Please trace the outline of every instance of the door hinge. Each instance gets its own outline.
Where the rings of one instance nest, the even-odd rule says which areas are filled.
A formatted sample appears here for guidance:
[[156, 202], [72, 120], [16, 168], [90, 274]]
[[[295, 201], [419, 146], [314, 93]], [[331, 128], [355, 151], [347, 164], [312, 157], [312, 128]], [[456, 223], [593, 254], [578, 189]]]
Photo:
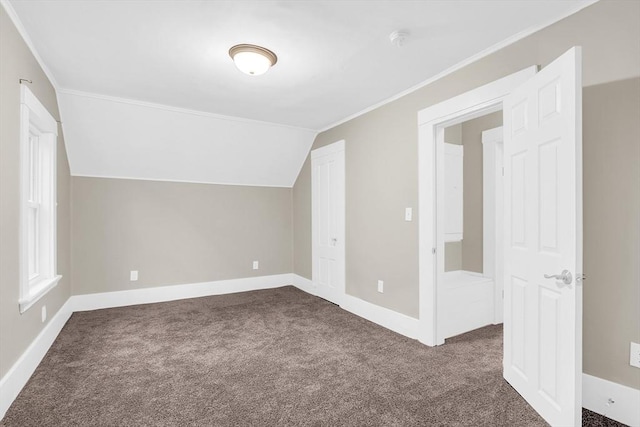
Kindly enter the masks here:
[[504, 167], [501, 168], [502, 175], [504, 178]]
[[436, 254], [436, 248], [432, 248], [432, 254]]

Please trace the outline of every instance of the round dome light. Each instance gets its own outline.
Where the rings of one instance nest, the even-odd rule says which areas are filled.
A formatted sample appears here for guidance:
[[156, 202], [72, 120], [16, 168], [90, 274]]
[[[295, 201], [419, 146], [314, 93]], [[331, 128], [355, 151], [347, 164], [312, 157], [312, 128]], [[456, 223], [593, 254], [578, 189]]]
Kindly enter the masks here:
[[230, 48], [229, 53], [230, 56], [239, 70], [246, 74], [254, 76], [263, 74], [267, 72], [271, 66], [275, 65], [277, 61], [277, 56], [271, 51], [265, 48], [259, 46], [247, 44], [239, 44]]

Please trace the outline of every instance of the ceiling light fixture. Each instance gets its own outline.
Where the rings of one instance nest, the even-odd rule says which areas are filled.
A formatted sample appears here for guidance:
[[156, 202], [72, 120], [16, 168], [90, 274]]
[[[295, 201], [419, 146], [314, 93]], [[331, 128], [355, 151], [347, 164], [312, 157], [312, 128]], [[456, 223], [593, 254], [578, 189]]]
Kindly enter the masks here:
[[239, 44], [230, 48], [229, 54], [238, 69], [246, 74], [254, 76], [263, 74], [267, 72], [269, 68], [276, 64], [277, 60], [277, 56], [272, 51], [260, 46], [248, 44]]

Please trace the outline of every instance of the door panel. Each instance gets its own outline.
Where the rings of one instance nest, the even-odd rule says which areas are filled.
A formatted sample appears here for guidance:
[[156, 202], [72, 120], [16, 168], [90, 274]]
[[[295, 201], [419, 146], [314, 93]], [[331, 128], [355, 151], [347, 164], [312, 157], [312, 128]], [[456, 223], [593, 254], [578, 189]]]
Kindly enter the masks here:
[[511, 308], [510, 316], [512, 332], [511, 341], [511, 360], [512, 366], [516, 371], [520, 375], [526, 380], [527, 379], [526, 372], [527, 372], [525, 360], [526, 360], [526, 334], [527, 330], [526, 325], [526, 312], [525, 307], [527, 282], [517, 277], [512, 276], [511, 287]]
[[344, 293], [345, 272], [344, 263], [345, 234], [344, 229], [344, 143], [340, 142], [312, 151], [312, 278], [317, 295], [334, 303], [339, 304]]
[[[573, 48], [537, 74], [507, 97], [504, 104], [505, 155], [505, 245], [504, 249], [505, 305], [505, 335], [504, 378], [552, 425], [581, 425], [582, 329], [582, 286], [576, 279], [582, 270], [581, 131], [581, 48]], [[573, 277], [565, 282], [560, 275], [563, 270], [569, 271]]]

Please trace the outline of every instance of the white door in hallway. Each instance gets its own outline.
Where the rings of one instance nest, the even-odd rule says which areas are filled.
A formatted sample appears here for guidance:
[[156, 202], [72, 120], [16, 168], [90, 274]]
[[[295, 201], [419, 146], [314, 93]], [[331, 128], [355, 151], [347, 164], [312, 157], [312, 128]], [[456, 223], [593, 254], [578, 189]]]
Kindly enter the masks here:
[[504, 126], [505, 130], [504, 159], [505, 174], [504, 181], [504, 284], [505, 288], [504, 333], [504, 377], [548, 423], [554, 426], [581, 425], [582, 331], [582, 181], [581, 117], [582, 113], [581, 48], [574, 47], [538, 73], [506, 98], [504, 105]]
[[312, 278], [316, 294], [320, 297], [339, 305], [345, 290], [345, 146], [344, 141], [340, 141], [311, 151], [312, 180]]

